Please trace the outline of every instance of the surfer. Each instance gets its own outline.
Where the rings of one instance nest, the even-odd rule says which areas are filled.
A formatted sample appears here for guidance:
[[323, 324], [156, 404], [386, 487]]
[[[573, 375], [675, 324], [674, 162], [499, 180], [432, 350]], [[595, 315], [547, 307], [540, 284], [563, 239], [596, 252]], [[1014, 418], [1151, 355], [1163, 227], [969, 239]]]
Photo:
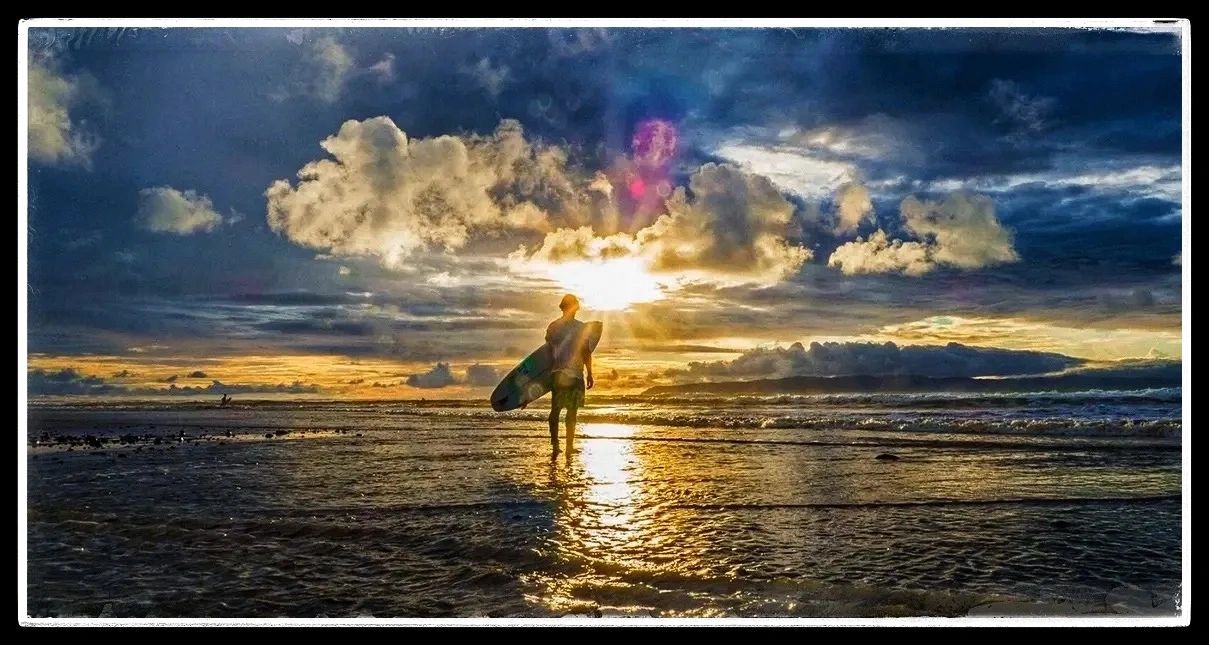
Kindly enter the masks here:
[[[567, 293], [558, 304], [563, 314], [548, 326], [545, 338], [553, 351], [552, 398], [549, 425], [552, 450], [555, 455], [559, 452], [558, 437], [559, 416], [562, 409], [566, 408], [566, 450], [569, 455], [573, 449], [577, 410], [584, 402], [586, 389], [593, 388], [592, 358], [586, 332], [587, 325], [575, 317], [580, 307], [578, 297]], [[586, 382], [584, 373], [586, 368]]]

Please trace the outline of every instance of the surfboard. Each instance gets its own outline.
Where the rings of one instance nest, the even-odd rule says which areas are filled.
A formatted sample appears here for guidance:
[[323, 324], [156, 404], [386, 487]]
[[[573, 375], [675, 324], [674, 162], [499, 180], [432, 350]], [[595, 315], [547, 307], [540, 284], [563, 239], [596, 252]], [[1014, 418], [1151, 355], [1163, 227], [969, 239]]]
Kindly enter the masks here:
[[[544, 344], [529, 355], [504, 377], [491, 394], [490, 400], [493, 410], [498, 411], [512, 410], [525, 406], [543, 396], [551, 390], [552, 382], [553, 352], [550, 344]], [[589, 351], [594, 351], [600, 340], [604, 325], [599, 321], [586, 322], [585, 330]]]

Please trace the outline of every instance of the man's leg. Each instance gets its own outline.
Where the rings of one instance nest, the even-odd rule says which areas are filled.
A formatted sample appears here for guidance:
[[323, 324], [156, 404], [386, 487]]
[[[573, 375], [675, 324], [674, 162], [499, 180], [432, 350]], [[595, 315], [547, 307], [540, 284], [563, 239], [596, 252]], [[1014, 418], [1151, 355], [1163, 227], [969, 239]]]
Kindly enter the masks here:
[[573, 402], [567, 406], [566, 421], [566, 451], [568, 455], [572, 452], [576, 428], [577, 407]]
[[567, 409], [567, 414], [566, 418], [567, 430], [566, 446], [568, 455], [572, 452], [575, 437], [577, 416], [578, 409], [584, 402], [584, 384], [582, 380], [577, 380], [572, 382], [572, 387], [568, 388], [565, 404]]
[[560, 410], [560, 403], [558, 393], [556, 390], [552, 395], [551, 409], [549, 417], [549, 427], [552, 449], [554, 453], [559, 452], [558, 437], [558, 429]]

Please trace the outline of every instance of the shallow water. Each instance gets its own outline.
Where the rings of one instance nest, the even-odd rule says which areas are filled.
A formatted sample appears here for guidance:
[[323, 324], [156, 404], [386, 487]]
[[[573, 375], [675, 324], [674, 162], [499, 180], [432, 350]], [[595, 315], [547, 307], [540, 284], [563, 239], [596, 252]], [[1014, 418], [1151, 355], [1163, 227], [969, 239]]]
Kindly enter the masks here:
[[[583, 413], [576, 452], [552, 461], [540, 409], [499, 415], [467, 403], [268, 403], [221, 409], [195, 404], [45, 405], [30, 410], [28, 596], [34, 616], [556, 616], [565, 614], [799, 616], [961, 615], [1007, 601], [1040, 603], [1067, 612], [1173, 612], [1181, 574], [1179, 391], [994, 397], [778, 397], [756, 400], [686, 400], [600, 399]], [[93, 436], [94, 446], [68, 440]]]

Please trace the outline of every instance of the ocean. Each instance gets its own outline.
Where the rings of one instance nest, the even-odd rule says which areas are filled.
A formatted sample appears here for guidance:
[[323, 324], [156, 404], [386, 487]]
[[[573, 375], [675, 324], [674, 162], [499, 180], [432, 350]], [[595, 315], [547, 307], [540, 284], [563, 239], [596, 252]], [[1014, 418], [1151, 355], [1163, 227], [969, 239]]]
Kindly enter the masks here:
[[497, 414], [481, 401], [352, 402], [314, 401], [240, 402], [220, 409], [212, 402], [35, 402], [28, 411], [28, 608], [33, 617], [436, 617], [681, 616], [836, 617], [1119, 614], [1176, 615], [1181, 597], [1181, 390], [1170, 389], [1054, 393], [614, 397], [589, 395], [573, 452], [552, 460], [543, 407]]

